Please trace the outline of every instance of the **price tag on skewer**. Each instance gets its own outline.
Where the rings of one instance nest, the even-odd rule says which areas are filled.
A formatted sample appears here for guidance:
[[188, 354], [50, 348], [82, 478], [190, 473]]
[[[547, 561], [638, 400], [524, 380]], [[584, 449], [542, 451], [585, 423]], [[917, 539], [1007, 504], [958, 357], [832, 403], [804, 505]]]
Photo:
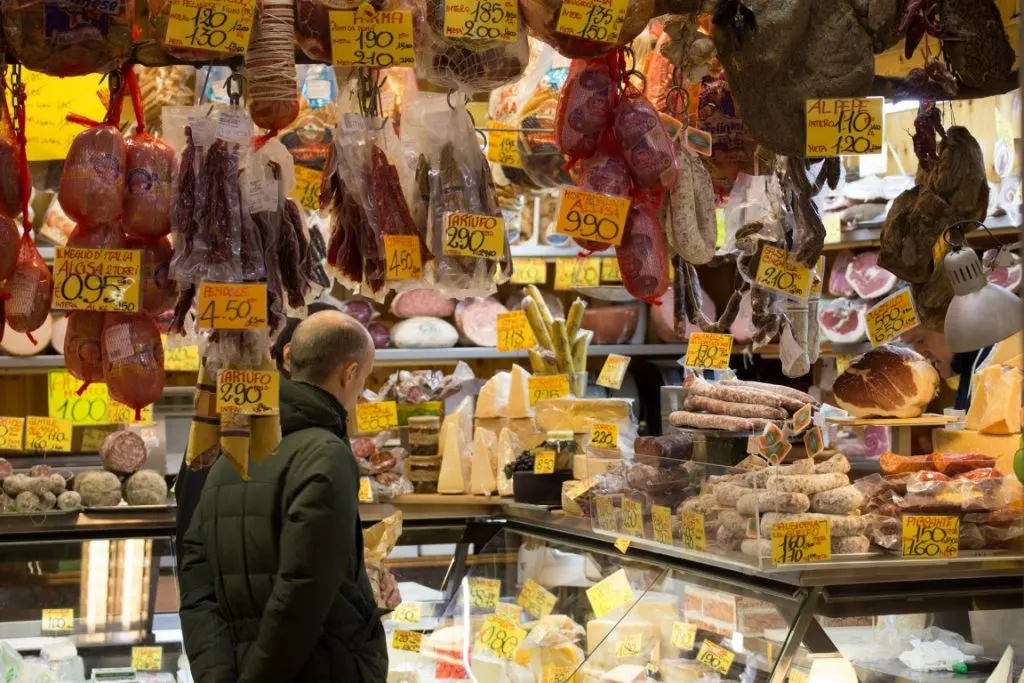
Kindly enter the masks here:
[[518, 310], [497, 314], [497, 351], [504, 352], [529, 349], [534, 348], [537, 344], [524, 311]]

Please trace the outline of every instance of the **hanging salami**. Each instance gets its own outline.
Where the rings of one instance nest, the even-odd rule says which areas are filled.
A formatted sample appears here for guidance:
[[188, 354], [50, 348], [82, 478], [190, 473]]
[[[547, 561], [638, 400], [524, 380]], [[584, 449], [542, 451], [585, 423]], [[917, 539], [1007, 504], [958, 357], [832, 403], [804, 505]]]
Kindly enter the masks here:
[[573, 60], [567, 80], [559, 94], [555, 122], [555, 139], [558, 149], [572, 160], [589, 157], [596, 152], [603, 132], [611, 122], [618, 77], [618, 72], [612, 68], [615, 63], [615, 56], [602, 56], [587, 60]]
[[102, 371], [111, 398], [136, 410], [136, 419], [140, 419], [142, 408], [158, 400], [162, 394], [165, 380], [163, 347], [159, 330], [151, 317], [146, 314], [125, 314], [107, 313], [101, 338]]
[[169, 239], [164, 237], [151, 241], [129, 236], [126, 245], [127, 249], [139, 249], [141, 253], [141, 309], [152, 316], [158, 316], [172, 307], [176, 296], [175, 284], [170, 277], [170, 264], [173, 252]]
[[127, 150], [125, 142], [118, 128], [112, 125], [100, 125], [81, 132], [73, 141], [64, 164], [58, 195], [61, 206], [67, 215], [77, 222], [93, 225], [112, 221], [122, 216]]
[[84, 383], [78, 392], [80, 396], [90, 383], [103, 381], [103, 369], [101, 349], [101, 339], [106, 313], [91, 311], [73, 311], [68, 314], [63, 349], [65, 364], [69, 372]]
[[668, 256], [665, 236], [656, 211], [653, 205], [645, 201], [634, 201], [630, 209], [621, 245], [616, 249], [616, 256], [625, 289], [635, 298], [654, 304], [666, 292], [669, 283], [668, 270]]

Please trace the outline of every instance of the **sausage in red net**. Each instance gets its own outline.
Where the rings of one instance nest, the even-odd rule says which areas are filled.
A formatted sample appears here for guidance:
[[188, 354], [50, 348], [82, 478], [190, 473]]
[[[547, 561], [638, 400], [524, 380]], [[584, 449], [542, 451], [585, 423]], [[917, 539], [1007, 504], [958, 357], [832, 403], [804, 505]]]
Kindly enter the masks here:
[[669, 284], [666, 239], [655, 208], [649, 202], [635, 201], [630, 209], [621, 245], [616, 249], [616, 256], [625, 289], [635, 298], [653, 303], [666, 292]]

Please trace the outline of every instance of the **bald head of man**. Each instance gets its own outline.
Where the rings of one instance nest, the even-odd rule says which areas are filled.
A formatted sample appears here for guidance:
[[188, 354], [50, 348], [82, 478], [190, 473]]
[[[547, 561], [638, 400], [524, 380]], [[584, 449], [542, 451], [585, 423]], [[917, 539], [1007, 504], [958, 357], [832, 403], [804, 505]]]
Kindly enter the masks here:
[[311, 315], [297, 325], [290, 342], [284, 349], [284, 359], [290, 370], [291, 379], [315, 385], [331, 393], [347, 411], [353, 410], [373, 366], [375, 351], [371, 336], [357, 320], [337, 311], [323, 311]]

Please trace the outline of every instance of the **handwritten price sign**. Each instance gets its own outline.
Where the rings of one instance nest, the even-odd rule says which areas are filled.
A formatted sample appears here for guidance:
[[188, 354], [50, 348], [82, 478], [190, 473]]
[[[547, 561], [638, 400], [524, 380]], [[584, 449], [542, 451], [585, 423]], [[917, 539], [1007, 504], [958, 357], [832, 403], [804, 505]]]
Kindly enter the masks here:
[[66, 371], [51, 371], [48, 375], [48, 417], [69, 421], [74, 425], [94, 425], [107, 423], [110, 401], [106, 384], [100, 382], [89, 384], [79, 395], [84, 383]]
[[703, 515], [695, 512], [684, 511], [681, 518], [682, 523], [681, 534], [682, 545], [686, 548], [702, 552], [706, 550], [705, 520]]
[[535, 376], [529, 377], [528, 386], [531, 407], [541, 400], [559, 398], [569, 395], [570, 391], [569, 385], [568, 376], [563, 374], [557, 375]]
[[135, 410], [126, 405], [111, 399], [110, 400], [108, 406], [106, 422], [113, 424], [124, 425], [147, 425], [152, 423], [152, 405], [148, 405], [141, 410], [139, 415], [139, 419], [135, 419]]
[[354, 11], [333, 11], [329, 12], [333, 65], [338, 66], [362, 66], [382, 68], [397, 66], [414, 66], [412, 13], [408, 11], [386, 11], [376, 12], [369, 3], [363, 3]]
[[590, 444], [596, 447], [610, 449], [618, 448], [618, 425], [614, 423], [594, 423], [592, 427], [591, 438]]
[[614, 389], [620, 389], [625, 375], [625, 374], [631, 359], [629, 357], [616, 354], [609, 354], [604, 364], [596, 382], [599, 385]]
[[0, 450], [22, 450], [23, 435], [25, 419], [13, 417], [0, 417]]
[[162, 658], [163, 652], [161, 646], [137, 646], [131, 648], [131, 666], [137, 671], [160, 671], [162, 668]]
[[622, 501], [623, 527], [625, 532], [635, 537], [644, 538], [643, 504], [627, 497], [623, 497]]
[[643, 633], [634, 633], [620, 638], [615, 647], [615, 654], [617, 658], [630, 658], [640, 656], [642, 652], [643, 637]]
[[481, 609], [487, 609], [491, 610], [495, 609], [500, 599], [501, 580], [482, 578], [470, 578], [468, 582], [470, 598], [470, 604], [474, 607]]
[[571, 258], [559, 258], [555, 260], [555, 275], [554, 290], [563, 291], [583, 287], [597, 287], [600, 283], [601, 275], [599, 263], [594, 259], [583, 259], [575, 257]]
[[[564, 187], [560, 204], [556, 227], [556, 232], [574, 237], [618, 246], [621, 242], [631, 203], [630, 199], [605, 195]], [[569, 4], [563, 3], [563, 16]]]
[[696, 625], [678, 621], [674, 622], [671, 637], [671, 644], [676, 647], [682, 650], [692, 650], [695, 646], [695, 641], [697, 630]]
[[685, 361], [685, 366], [696, 368], [719, 369], [723, 370], [728, 368], [733, 344], [733, 336], [729, 334], [718, 334], [698, 332], [691, 335], [688, 341], [687, 353]]
[[539, 452], [535, 457], [534, 472], [536, 474], [551, 474], [554, 472], [555, 464], [555, 451], [549, 450]]
[[497, 345], [497, 351], [502, 352], [529, 349], [537, 345], [524, 311], [518, 310], [505, 313], [499, 313], [497, 317], [497, 328], [498, 332]]
[[25, 449], [33, 451], [50, 451], [71, 452], [72, 421], [46, 417], [30, 416], [25, 419]]
[[488, 160], [503, 166], [522, 169], [523, 165], [518, 146], [518, 135], [515, 124], [505, 123], [491, 120], [488, 124], [489, 130], [487, 134], [487, 154]]
[[256, 3], [252, 0], [173, 0], [163, 43], [171, 46], [200, 49], [207, 51], [229, 54], [245, 54], [249, 44]]
[[322, 179], [322, 172], [315, 169], [296, 165], [294, 168], [296, 181], [296, 185], [290, 195], [294, 199], [305, 209], [309, 211], [319, 211], [319, 198]]
[[594, 499], [599, 527], [607, 531], [613, 532], [617, 532], [617, 525], [615, 509], [614, 505], [610, 498], [606, 496], [597, 495]]
[[267, 327], [267, 284], [259, 283], [242, 284], [207, 282], [200, 282], [199, 295], [199, 324], [202, 329], [258, 329]]
[[369, 504], [373, 503], [373, 489], [371, 481], [368, 476], [361, 476], [359, 482], [359, 486], [357, 494], [357, 501], [360, 503], [365, 503]]
[[724, 675], [727, 674], [736, 654], [723, 647], [708, 640], [704, 640], [696, 658], [696, 661]]
[[498, 40], [506, 42], [516, 42], [518, 34], [518, 0], [494, 0], [479, 2], [469, 2], [469, 0], [458, 0], [446, 3], [444, 29], [445, 36], [473, 40]]
[[775, 291], [795, 299], [806, 300], [809, 294], [812, 278], [810, 269], [799, 265], [790, 259], [789, 255], [785, 251], [766, 244], [762, 249], [761, 256], [755, 282], [756, 286]]
[[387, 281], [417, 280], [423, 277], [419, 238], [414, 235], [383, 235], [386, 264], [386, 277]]
[[420, 603], [401, 603], [390, 615], [391, 622], [410, 624], [418, 624], [421, 620], [421, 607]]
[[190, 372], [198, 372], [200, 363], [199, 354], [199, 347], [195, 345], [178, 346], [173, 348], [169, 348], [167, 335], [161, 335], [162, 342], [165, 356], [165, 370], [169, 371]]
[[616, 258], [601, 258], [601, 282], [622, 283], [622, 278], [621, 271]]
[[557, 601], [557, 597], [552, 593], [535, 582], [531, 579], [527, 579], [522, 590], [517, 598], [516, 603], [530, 614], [537, 618], [542, 618], [548, 616], [552, 611]]
[[866, 317], [869, 339], [873, 347], [877, 347], [894, 339], [909, 330], [921, 324], [911, 292], [909, 288], [905, 288], [887, 297], [868, 310]]
[[421, 649], [423, 634], [420, 632], [397, 629], [393, 632], [392, 639], [392, 648], [396, 650], [400, 650], [417, 653]]
[[497, 615], [489, 615], [485, 621], [483, 627], [477, 635], [474, 648], [479, 647], [485, 650], [489, 650], [497, 656], [506, 660], [510, 660], [526, 636], [526, 631], [508, 619]]
[[625, 19], [629, 0], [569, 0], [563, 2], [555, 32], [574, 36], [597, 42], [610, 43], [617, 42]]
[[815, 99], [806, 101], [806, 156], [811, 157], [875, 154], [882, 152], [884, 119], [883, 112], [884, 98], [880, 97], [865, 98]]
[[446, 255], [451, 255], [493, 259], [500, 258], [504, 253], [505, 230], [503, 218], [478, 214], [460, 213], [446, 213], [444, 217], [445, 240], [443, 250]]
[[356, 424], [358, 433], [375, 432], [396, 428], [398, 424], [397, 405], [394, 401], [371, 403], [358, 403], [356, 407]]
[[135, 313], [139, 311], [141, 273], [141, 252], [137, 250], [92, 249], [57, 247], [54, 260], [54, 286], [53, 309]]
[[957, 558], [959, 550], [960, 519], [956, 516], [935, 516], [905, 515], [902, 520], [902, 538], [901, 551], [903, 557], [914, 558]]
[[65, 608], [61, 609], [43, 609], [41, 617], [41, 631], [49, 633], [68, 633], [73, 631], [74, 627], [74, 610], [70, 608]]
[[275, 414], [279, 409], [279, 394], [280, 380], [279, 373], [274, 371], [263, 371], [228, 369], [219, 371], [217, 375], [217, 392], [216, 409], [218, 413], [260, 415]]
[[654, 505], [651, 509], [653, 540], [668, 545], [672, 545], [673, 541], [673, 533], [672, 512], [670, 508], [663, 506]]
[[633, 593], [624, 569], [620, 569], [614, 573], [603, 579], [597, 584], [586, 590], [587, 596], [596, 617], [600, 618], [617, 608], [630, 604], [633, 600]]
[[495, 613], [498, 615], [509, 619], [516, 623], [521, 622], [523, 608], [517, 605], [508, 603], [499, 603], [495, 606]]
[[547, 263], [544, 259], [534, 258], [513, 258], [513, 272], [511, 278], [511, 283], [520, 285], [531, 284], [545, 284], [547, 279]]
[[776, 564], [787, 564], [830, 560], [831, 556], [831, 534], [828, 520], [815, 520], [798, 522], [782, 522], [772, 525], [771, 536], [772, 562]]

